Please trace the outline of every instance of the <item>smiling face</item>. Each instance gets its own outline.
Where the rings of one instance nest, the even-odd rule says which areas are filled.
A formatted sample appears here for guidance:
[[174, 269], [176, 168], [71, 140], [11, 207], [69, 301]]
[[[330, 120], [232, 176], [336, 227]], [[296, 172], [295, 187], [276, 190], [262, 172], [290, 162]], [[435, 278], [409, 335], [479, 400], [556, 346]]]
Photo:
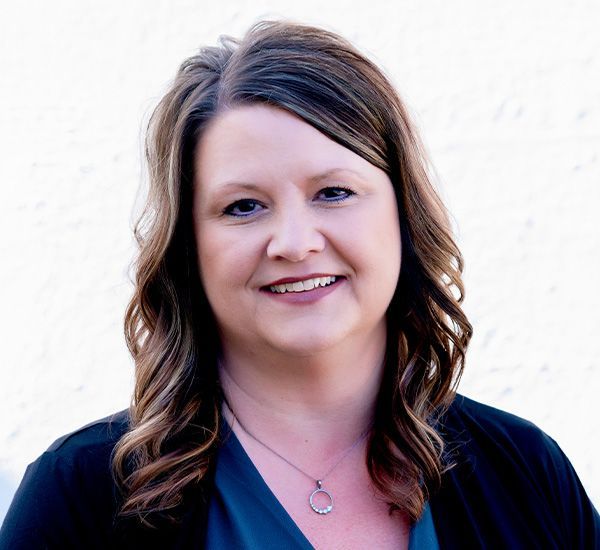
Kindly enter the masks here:
[[208, 125], [197, 145], [194, 162], [194, 224], [201, 280], [220, 329], [223, 348], [249, 353], [280, 352], [286, 355], [306, 356], [342, 345], [359, 345], [367, 339], [385, 337], [385, 313], [394, 292], [400, 271], [400, 232], [396, 201], [391, 182], [385, 173], [348, 149], [336, 143], [299, 118], [283, 110], [257, 104], [224, 111]]

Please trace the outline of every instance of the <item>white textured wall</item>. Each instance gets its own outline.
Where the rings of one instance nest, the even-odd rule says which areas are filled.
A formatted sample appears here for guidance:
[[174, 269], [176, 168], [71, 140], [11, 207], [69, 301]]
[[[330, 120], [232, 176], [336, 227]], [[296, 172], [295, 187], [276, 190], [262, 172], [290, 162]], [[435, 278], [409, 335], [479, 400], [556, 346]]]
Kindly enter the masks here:
[[2, 4], [0, 11], [0, 307], [0, 519], [26, 466], [58, 436], [96, 418], [127, 407], [133, 369], [122, 338], [122, 314], [131, 289], [126, 272], [132, 253], [131, 214], [141, 173], [139, 154], [142, 123], [181, 61], [201, 44], [214, 43], [220, 33], [238, 35], [263, 15], [286, 16], [323, 25], [345, 34], [386, 68], [413, 111], [441, 180], [442, 192], [455, 216], [460, 244], [466, 258], [467, 310], [476, 329], [462, 386], [462, 393], [529, 418], [557, 439], [574, 464], [596, 505], [600, 505], [600, 478], [597, 465], [600, 370], [599, 220], [600, 186], [600, 4], [596, 1], [398, 1], [362, 2], [350, 10], [346, 1], [243, 1], [218, 3], [183, 1], [56, 1]]

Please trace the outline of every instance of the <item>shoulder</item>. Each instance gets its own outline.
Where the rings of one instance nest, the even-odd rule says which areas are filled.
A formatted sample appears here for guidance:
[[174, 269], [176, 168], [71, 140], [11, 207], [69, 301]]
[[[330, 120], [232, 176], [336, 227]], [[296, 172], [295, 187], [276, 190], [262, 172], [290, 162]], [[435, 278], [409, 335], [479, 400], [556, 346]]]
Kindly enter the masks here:
[[532, 430], [536, 431], [540, 429], [534, 423], [519, 416], [485, 404], [460, 394], [457, 394], [448, 410], [447, 420], [451, 424], [458, 421], [458, 422], [469, 426], [502, 431], [506, 430], [520, 432], [528, 432]]
[[77, 487], [90, 489], [95, 486], [96, 490], [101, 492], [113, 489], [111, 464], [113, 451], [117, 443], [127, 430], [129, 426], [129, 415], [127, 411], [121, 411], [107, 417], [93, 421], [72, 432], [62, 436], [53, 442], [45, 452], [33, 463], [29, 466], [28, 471], [46, 471], [50, 470], [55, 473], [64, 484], [68, 485], [77, 482]]
[[453, 401], [447, 412], [440, 420], [440, 428], [452, 437], [467, 443], [475, 438], [480, 443], [495, 441], [501, 443], [511, 443], [517, 446], [526, 448], [539, 446], [550, 447], [556, 444], [540, 428], [530, 421], [510, 413], [474, 400], [458, 394]]
[[550, 491], [548, 484], [552, 484], [552, 491], [560, 490], [570, 483], [582, 487], [570, 462], [556, 441], [532, 422], [510, 413], [478, 402], [458, 394], [449, 409], [441, 418], [438, 428], [448, 444], [450, 455], [456, 457], [459, 465], [466, 463], [480, 471], [502, 468], [503, 478], [510, 475], [531, 480]]
[[479, 402], [458, 394], [447, 412], [440, 420], [439, 428], [448, 444], [448, 452], [451, 459], [456, 458], [458, 463], [464, 463], [483, 472], [490, 468], [501, 468], [507, 475], [511, 472], [518, 476], [535, 477], [539, 479], [548, 479], [547, 474], [552, 471], [564, 478], [567, 470], [572, 470], [572, 466], [555, 440], [532, 422], [513, 414]]
[[127, 430], [129, 426], [129, 414], [127, 410], [123, 410], [104, 418], [93, 421], [74, 431], [62, 436], [53, 442], [46, 451], [66, 460], [75, 461], [104, 454], [108, 452], [110, 453], [118, 441]]
[[466, 421], [489, 428], [500, 427], [505, 427], [510, 429], [525, 430], [536, 429], [533, 423], [523, 418], [505, 411], [477, 401], [457, 393], [448, 410], [449, 418], [460, 418], [463, 422]]
[[[128, 429], [130, 419], [126, 410], [97, 420], [57, 439], [45, 452], [29, 465], [13, 499], [0, 532], [0, 547], [21, 548], [46, 547], [94, 547], [98, 544], [107, 543], [118, 502], [116, 488], [112, 478], [111, 461], [112, 452], [119, 439]], [[97, 542], [88, 544], [88, 538]]]
[[534, 545], [544, 541], [552, 547], [592, 548], [600, 532], [600, 520], [569, 460], [555, 441], [532, 422], [509, 413], [457, 394], [450, 407], [440, 418], [437, 428], [446, 443], [446, 460], [454, 466], [444, 474], [441, 492], [433, 503], [437, 521], [446, 537], [453, 531], [452, 524], [463, 525], [465, 534], [469, 529], [474, 541], [490, 540], [503, 541], [507, 547], [522, 547], [523, 541], [528, 540]]

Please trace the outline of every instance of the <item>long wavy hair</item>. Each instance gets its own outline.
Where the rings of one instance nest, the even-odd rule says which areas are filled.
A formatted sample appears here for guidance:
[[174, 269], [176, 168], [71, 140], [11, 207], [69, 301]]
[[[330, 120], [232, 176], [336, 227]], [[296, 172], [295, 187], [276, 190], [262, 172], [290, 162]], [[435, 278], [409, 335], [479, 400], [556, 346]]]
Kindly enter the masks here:
[[256, 102], [285, 109], [387, 173], [394, 186], [400, 220], [402, 263], [397, 287], [387, 312], [388, 333], [384, 375], [376, 406], [374, 427], [368, 443], [367, 464], [374, 486], [387, 500], [391, 511], [404, 511], [414, 521], [420, 517], [425, 502], [440, 485], [442, 474], [449, 466], [435, 422], [454, 398], [472, 328], [460, 306], [463, 296], [462, 257], [452, 237], [447, 213], [432, 185], [426, 155], [404, 105], [383, 72], [342, 37], [322, 29], [285, 21], [260, 21], [240, 40], [222, 36], [217, 47], [206, 47], [183, 62], [171, 86], [154, 111], [148, 126], [146, 149], [150, 188], [145, 209], [134, 230], [140, 251], [135, 266], [135, 289], [125, 316], [126, 341], [135, 361], [135, 388], [130, 409], [130, 429], [117, 443], [113, 455], [113, 473], [122, 493], [121, 516], [135, 516], [151, 524], [153, 516], [176, 520], [178, 506], [185, 502], [186, 493], [198, 485], [210, 471], [219, 442], [222, 396], [219, 388], [217, 367], [219, 340], [217, 326], [200, 281], [192, 220], [193, 164], [194, 148], [207, 123], [225, 109]]

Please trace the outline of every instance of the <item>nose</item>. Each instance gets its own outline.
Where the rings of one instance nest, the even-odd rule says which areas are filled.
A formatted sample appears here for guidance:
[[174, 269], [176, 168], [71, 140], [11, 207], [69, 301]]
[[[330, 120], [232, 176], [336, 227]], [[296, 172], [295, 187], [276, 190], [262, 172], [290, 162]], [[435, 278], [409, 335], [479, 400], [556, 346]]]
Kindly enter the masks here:
[[299, 205], [280, 212], [275, 216], [267, 248], [267, 256], [272, 259], [284, 259], [294, 262], [301, 261], [311, 254], [321, 252], [325, 247], [325, 238], [318, 225], [318, 221], [313, 213], [309, 211], [309, 206]]

